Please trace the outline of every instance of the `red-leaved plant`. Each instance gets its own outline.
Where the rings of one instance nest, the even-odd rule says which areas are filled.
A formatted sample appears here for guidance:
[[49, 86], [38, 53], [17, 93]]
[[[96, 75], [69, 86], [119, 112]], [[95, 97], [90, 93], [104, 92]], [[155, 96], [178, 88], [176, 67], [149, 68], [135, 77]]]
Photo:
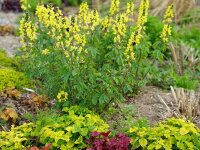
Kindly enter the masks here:
[[120, 133], [109, 139], [109, 135], [111, 131], [105, 132], [107, 133], [101, 132], [95, 132], [97, 131], [90, 133], [90, 139], [86, 140], [87, 145], [88, 143], [88, 148], [85, 150], [128, 150], [128, 147], [130, 142], [130, 138], [126, 135], [124, 133]]

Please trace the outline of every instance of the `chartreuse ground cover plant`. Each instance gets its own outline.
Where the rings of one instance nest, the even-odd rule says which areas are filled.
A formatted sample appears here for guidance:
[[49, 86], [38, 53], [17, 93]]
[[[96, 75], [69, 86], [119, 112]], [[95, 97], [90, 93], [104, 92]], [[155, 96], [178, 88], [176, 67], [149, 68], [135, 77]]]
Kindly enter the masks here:
[[179, 119], [171, 118], [163, 122], [158, 123], [157, 125], [151, 128], [144, 128], [146, 127], [140, 128], [134, 127], [130, 128], [130, 133], [129, 137], [131, 137], [131, 143], [133, 147], [133, 149], [146, 149], [150, 150], [157, 149], [185, 149], [198, 150], [200, 147], [200, 130], [193, 123], [184, 121], [185, 120]]
[[87, 3], [81, 3], [78, 15], [73, 15], [68, 17], [64, 16], [60, 10], [50, 6], [38, 5], [36, 8], [35, 17], [26, 13], [20, 22], [20, 34], [22, 38], [21, 42], [23, 45], [21, 49], [23, 62], [26, 71], [30, 77], [40, 80], [44, 86], [44, 90], [50, 97], [55, 97], [59, 91], [64, 91], [68, 93], [68, 99], [71, 104], [77, 104], [84, 105], [91, 108], [98, 105], [97, 109], [101, 110], [112, 102], [121, 102], [125, 100], [125, 96], [130, 96], [137, 92], [138, 88], [146, 83], [145, 79], [147, 75], [151, 70], [153, 63], [150, 59], [162, 59], [162, 51], [168, 41], [168, 37], [171, 33], [169, 24], [172, 16], [172, 7], [170, 6], [165, 16], [165, 25], [163, 30], [159, 36], [160, 42], [151, 52], [149, 48], [150, 44], [146, 35], [145, 24], [147, 20], [149, 4], [149, 0], [142, 0], [140, 4], [138, 16], [138, 20], [132, 20], [132, 16], [134, 11], [134, 5], [132, 1], [127, 3], [127, 9], [123, 12], [119, 12], [120, 0], [113, 0], [108, 15], [102, 18], [96, 10], [89, 10]]
[[4, 67], [18, 69], [19, 65], [17, 59], [16, 58], [12, 58], [8, 57], [5, 50], [1, 49], [0, 50], [0, 66], [1, 68]]
[[8, 88], [14, 88], [12, 87], [20, 88], [27, 87], [31, 87], [31, 81], [26, 77], [24, 73], [16, 71], [19, 67], [18, 62], [16, 58], [11, 58], [7, 56], [5, 51], [1, 49], [0, 50], [0, 91], [2, 91]]
[[24, 73], [13, 70], [15, 69], [4, 68], [0, 68], [0, 91], [2, 91], [8, 88], [12, 88], [14, 87], [22, 89], [24, 87], [31, 87], [31, 82], [24, 74]]
[[32, 123], [26, 123], [20, 126], [16, 127], [12, 127], [9, 132], [4, 131], [0, 132], [0, 149], [5, 150], [15, 150], [32, 147], [31, 145], [42, 147], [46, 144], [50, 143], [53, 150], [61, 149], [62, 150], [76, 150], [83, 149], [87, 147], [85, 140], [89, 138], [89, 133], [95, 131], [102, 132], [106, 132], [108, 129], [108, 125], [104, 121], [100, 119], [100, 117], [87, 109], [76, 106], [67, 107], [63, 108], [62, 113], [59, 114], [58, 112], [49, 114], [44, 112], [38, 115], [38, 118], [32, 120]]

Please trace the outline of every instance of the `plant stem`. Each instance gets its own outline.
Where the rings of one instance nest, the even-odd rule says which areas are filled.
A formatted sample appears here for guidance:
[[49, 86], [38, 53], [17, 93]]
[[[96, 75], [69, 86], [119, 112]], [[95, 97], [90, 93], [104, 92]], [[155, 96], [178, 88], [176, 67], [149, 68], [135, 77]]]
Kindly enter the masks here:
[[135, 79], [138, 80], [138, 76], [139, 66], [141, 58], [142, 53], [141, 52], [141, 48], [139, 51], [139, 57], [137, 66], [135, 75]]

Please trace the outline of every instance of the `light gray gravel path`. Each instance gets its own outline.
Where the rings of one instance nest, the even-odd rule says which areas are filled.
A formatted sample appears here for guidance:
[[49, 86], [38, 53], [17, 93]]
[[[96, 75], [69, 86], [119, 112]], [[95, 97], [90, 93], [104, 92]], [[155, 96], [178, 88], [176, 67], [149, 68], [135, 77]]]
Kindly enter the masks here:
[[[19, 47], [20, 47], [19, 37], [13, 36], [15, 35], [7, 35], [5, 36], [0, 36], [0, 48], [6, 50], [8, 54], [8, 56], [14, 56], [18, 48]], [[21, 14], [17, 13], [10, 12], [6, 13], [4, 12], [0, 12], [0, 25], [5, 25], [14, 26], [12, 27], [17, 28], [18, 26], [17, 22]]]

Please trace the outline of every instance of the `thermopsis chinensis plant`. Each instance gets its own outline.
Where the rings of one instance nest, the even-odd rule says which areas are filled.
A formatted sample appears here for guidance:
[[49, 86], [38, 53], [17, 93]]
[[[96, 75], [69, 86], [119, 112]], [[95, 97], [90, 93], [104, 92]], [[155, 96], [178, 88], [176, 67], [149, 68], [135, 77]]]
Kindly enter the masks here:
[[[149, 4], [149, 0], [141, 0], [137, 21], [134, 24], [132, 18], [134, 6], [133, 2], [128, 2], [125, 12], [119, 12], [119, 0], [113, 0], [111, 4], [110, 10], [108, 15], [102, 18], [96, 10], [89, 10], [87, 3], [81, 3], [78, 15], [70, 16], [69, 17], [63, 16], [62, 12], [58, 9], [50, 6], [38, 5], [36, 9], [35, 17], [31, 17], [27, 14], [23, 17], [20, 23], [20, 32], [22, 39], [21, 41], [23, 45], [22, 52], [26, 67], [31, 76], [42, 81], [49, 95], [55, 97], [60, 90], [66, 91], [69, 95], [68, 100], [72, 103], [81, 103], [89, 106], [98, 104], [100, 107], [113, 101], [118, 102], [124, 99], [124, 95], [134, 93], [140, 85], [144, 83], [143, 77], [148, 73], [148, 67], [153, 65], [146, 59], [149, 53], [148, 43], [145, 37], [145, 24], [147, 20]], [[167, 29], [163, 29], [162, 40], [167, 41], [165, 37], [169, 34], [169, 29], [167, 25]], [[138, 65], [140, 61], [142, 65]]]

